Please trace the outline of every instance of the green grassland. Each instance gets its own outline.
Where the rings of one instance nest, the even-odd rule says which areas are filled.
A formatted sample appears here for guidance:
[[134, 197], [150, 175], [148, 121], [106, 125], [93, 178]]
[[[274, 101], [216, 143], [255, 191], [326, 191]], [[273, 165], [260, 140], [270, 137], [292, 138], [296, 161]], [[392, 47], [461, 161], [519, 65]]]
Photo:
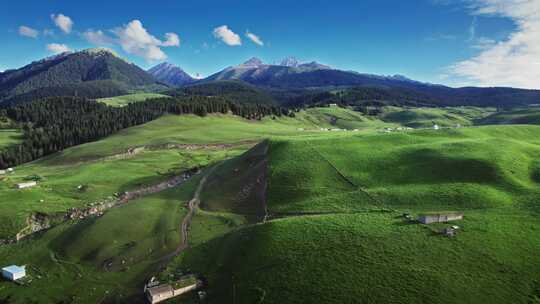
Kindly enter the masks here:
[[[534, 303], [539, 299], [540, 261], [535, 252], [540, 248], [540, 240], [537, 236], [540, 189], [540, 140], [535, 136], [540, 128], [533, 126], [503, 126], [438, 130], [420, 130], [412, 132], [387, 134], [365, 134], [334, 138], [329, 132], [319, 137], [271, 140], [269, 144], [268, 206], [270, 213], [278, 218], [268, 222], [226, 231], [224, 224], [220, 234], [207, 234], [208, 241], [185, 252], [169, 266], [168, 272], [180, 267], [203, 273], [209, 280], [209, 303], [353, 303], [359, 301], [363, 303]], [[449, 225], [437, 224], [428, 226], [405, 222], [401, 216], [405, 211], [417, 215], [423, 212], [447, 210], [465, 211], [465, 220], [458, 222], [462, 232], [455, 238], [447, 238], [436, 232]], [[226, 205], [235, 192], [239, 192], [239, 185], [229, 185], [218, 191], [222, 199], [221, 208], [236, 212], [237, 205]], [[239, 163], [257, 151], [251, 151], [235, 160]]]
[[[316, 139], [299, 143], [289, 144], [294, 150], [284, 151], [272, 160], [272, 174], [287, 176], [270, 182], [269, 203], [271, 207], [274, 200], [279, 202], [288, 201], [281, 195], [286, 193], [282, 188], [291, 186], [293, 179], [297, 183], [293, 197], [308, 198], [315, 188], [332, 189], [331, 184], [339, 189], [338, 182], [328, 180], [307, 182], [311, 187], [297, 185], [306, 178], [317, 179], [330, 175], [321, 171], [324, 166], [303, 169], [298, 167], [307, 162], [312, 163], [313, 151], [317, 153], [336, 169], [343, 176], [354, 185], [365, 190], [379, 203], [387, 207], [414, 207], [422, 209], [436, 208], [440, 210], [451, 208], [469, 209], [506, 206], [519, 202], [521, 198], [540, 193], [540, 185], [534, 175], [540, 155], [540, 142], [535, 135], [540, 129], [535, 126], [505, 126], [438, 130], [426, 130], [378, 135], [362, 135], [336, 139]], [[281, 168], [296, 168], [281, 174]], [[277, 189], [275, 200], [272, 191], [273, 186]], [[343, 191], [331, 191], [335, 193], [343, 193]], [[297, 157], [286, 157], [293, 154]], [[301, 191], [304, 187], [310, 190]]]
[[452, 127], [456, 125], [469, 126], [474, 124], [474, 121], [482, 118], [494, 112], [496, 109], [488, 108], [466, 107], [436, 108], [413, 108], [407, 109], [392, 107], [387, 107], [379, 118], [385, 122], [399, 124], [409, 127], [418, 128], [423, 128], [430, 127], [436, 124], [443, 127]]
[[0, 149], [11, 145], [19, 143], [21, 140], [22, 133], [18, 130], [14, 129], [0, 129]]
[[514, 109], [507, 111], [498, 112], [477, 121], [477, 124], [491, 125], [498, 124], [496, 125], [509, 124], [533, 124], [537, 125], [540, 124], [540, 107], [531, 107], [527, 108]]
[[210, 286], [209, 303], [484, 303], [533, 303], [538, 300], [539, 258], [535, 253], [540, 247], [540, 240], [536, 237], [538, 222], [536, 218], [515, 214], [475, 211], [467, 214], [466, 220], [460, 223], [463, 232], [455, 239], [443, 237], [420, 225], [407, 224], [391, 214], [372, 213], [297, 217], [273, 221], [239, 230], [185, 252], [181, 259], [183, 267], [199, 270], [207, 274]]
[[[52, 214], [65, 211], [73, 207], [83, 207], [91, 203], [105, 199], [118, 192], [128, 191], [163, 181], [173, 174], [196, 166], [201, 167], [238, 154], [249, 148], [251, 144], [241, 144], [227, 149], [183, 150], [148, 150], [127, 159], [122, 158], [106, 160], [103, 158], [126, 152], [129, 148], [145, 145], [158, 145], [170, 143], [191, 144], [216, 143], [234, 143], [248, 139], [261, 139], [267, 136], [285, 137], [290, 136], [315, 136], [321, 132], [299, 132], [298, 127], [306, 125], [302, 122], [292, 118], [271, 119], [267, 118], [262, 121], [251, 121], [228, 115], [210, 115], [204, 118], [192, 115], [180, 116], [169, 115], [144, 125], [127, 129], [102, 140], [74, 147], [30, 163], [18, 166], [14, 173], [3, 177], [0, 183], [0, 195], [3, 199], [0, 203], [0, 239], [12, 236], [26, 226], [26, 218], [31, 214], [37, 212]], [[37, 187], [17, 191], [14, 186], [33, 174], [42, 178]], [[77, 189], [80, 184], [87, 187], [83, 193]]]
[[[0, 260], [5, 263], [26, 264], [33, 281], [27, 286], [22, 287], [8, 282], [0, 281], [0, 299], [8, 299], [8, 303], [101, 303], [142, 303], [140, 295], [144, 284], [161, 266], [163, 257], [174, 251], [180, 242], [180, 223], [186, 212], [185, 204], [192, 196], [199, 179], [196, 178], [178, 187], [138, 199], [126, 205], [108, 211], [101, 217], [90, 218], [80, 222], [69, 222], [56, 227], [40, 235], [8, 247], [0, 247]], [[132, 295], [138, 296], [131, 300]]]
[[[100, 201], [112, 197], [114, 193], [120, 193], [159, 183], [182, 171], [195, 167], [203, 167], [222, 159], [229, 158], [242, 152], [243, 150], [233, 149], [209, 151], [181, 151], [175, 150], [147, 151], [132, 158], [83, 163], [65, 164], [60, 164], [58, 159], [54, 160], [55, 164], [51, 164], [52, 159], [45, 159], [17, 167], [14, 173], [6, 176], [0, 183], [0, 211], [0, 239], [12, 236], [26, 226], [26, 218], [31, 214], [37, 212], [50, 214], [61, 213], [72, 207], [84, 207], [91, 203]], [[42, 179], [35, 188], [16, 190], [14, 184], [23, 182], [25, 178], [32, 175], [39, 175]], [[83, 191], [78, 189], [79, 184], [87, 188]]]
[[152, 93], [135, 93], [133, 94], [125, 95], [107, 98], [96, 99], [98, 101], [104, 103], [111, 106], [120, 107], [124, 106], [130, 103], [133, 103], [145, 101], [149, 99], [155, 98], [159, 98], [170, 97], [162, 94]]
[[319, 108], [309, 108], [299, 113], [296, 118], [300, 121], [304, 122], [307, 126], [311, 126], [315, 128], [321, 127], [326, 128], [337, 128], [351, 130], [355, 129], [374, 128], [394, 127], [398, 124], [390, 123], [386, 123], [374, 117], [366, 116], [358, 112], [352, 111], [350, 109], [334, 106], [329, 107]]
[[[10, 235], [24, 227], [26, 217], [33, 212], [61, 212], [124, 191], [159, 182], [182, 170], [219, 164], [178, 187], [138, 199], [124, 206], [110, 210], [101, 217], [63, 224], [14, 245], [0, 247], [0, 260], [16, 264], [28, 264], [35, 280], [26, 288], [0, 281], [0, 299], [13, 303], [138, 303], [144, 281], [155, 274], [162, 278], [179, 270], [199, 273], [208, 280], [208, 303], [538, 303], [540, 296], [538, 217], [540, 209], [540, 126], [493, 126], [383, 133], [377, 131], [382, 127], [412, 124], [431, 124], [433, 119], [422, 116], [433, 109], [418, 109], [419, 119], [399, 118], [386, 122], [338, 107], [302, 110], [293, 117], [250, 121], [228, 115], [190, 116], [165, 116], [147, 124], [127, 129], [102, 140], [71, 148], [38, 161], [17, 167], [15, 173], [0, 181], [0, 201], [1, 233]], [[464, 211], [465, 219], [457, 223], [461, 228], [457, 238], [448, 238], [436, 233], [448, 224], [424, 225], [405, 222], [400, 214], [444, 211]], [[160, 258], [174, 250], [180, 241], [179, 225], [186, 212], [186, 202], [191, 199], [203, 175], [208, 175], [200, 196], [201, 201], [189, 228], [190, 247], [165, 266]], [[239, 143], [247, 140], [261, 140], [258, 145], [246, 143], [219, 149], [187, 150], [148, 150], [128, 158], [101, 159], [141, 145], [229, 143]], [[442, 125], [452, 126], [459, 116], [464, 126], [488, 114], [475, 108], [448, 108], [440, 111]], [[33, 174], [43, 177], [37, 188], [24, 190], [13, 190], [14, 184]], [[320, 128], [360, 129], [361, 132], [323, 132]], [[196, 303], [191, 295], [170, 303]], [[84, 192], [77, 190], [78, 185], [88, 185]]]

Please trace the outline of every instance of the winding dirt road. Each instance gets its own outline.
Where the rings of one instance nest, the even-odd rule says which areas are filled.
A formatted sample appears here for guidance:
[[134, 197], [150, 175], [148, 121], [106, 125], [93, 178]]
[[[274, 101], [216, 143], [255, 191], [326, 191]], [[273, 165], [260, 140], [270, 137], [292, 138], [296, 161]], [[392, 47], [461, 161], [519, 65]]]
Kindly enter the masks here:
[[200, 195], [206, 183], [207, 179], [212, 173], [212, 172], [222, 164], [218, 162], [218, 164], [209, 169], [209, 170], [201, 179], [192, 199], [188, 203], [188, 207], [189, 211], [182, 221], [180, 229], [181, 237], [181, 241], [175, 251], [162, 257], [159, 261], [163, 262], [168, 261], [179, 254], [190, 246], [188, 241], [191, 222], [200, 203]]

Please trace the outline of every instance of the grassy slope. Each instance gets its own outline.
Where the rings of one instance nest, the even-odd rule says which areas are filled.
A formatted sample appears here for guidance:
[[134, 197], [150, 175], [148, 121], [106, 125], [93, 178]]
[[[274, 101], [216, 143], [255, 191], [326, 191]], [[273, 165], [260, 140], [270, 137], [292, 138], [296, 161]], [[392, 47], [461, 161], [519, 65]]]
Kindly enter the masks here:
[[409, 127], [420, 128], [431, 127], [434, 123], [444, 127], [450, 127], [459, 124], [463, 126], [468, 126], [473, 125], [474, 120], [479, 119], [488, 115], [494, 111], [494, 109], [488, 108], [465, 107], [445, 108], [415, 108], [407, 109], [388, 107], [381, 116], [382, 120], [389, 123], [401, 124]]
[[13, 129], [0, 129], [0, 149], [4, 147], [18, 143], [21, 141], [21, 135], [22, 135], [20, 131]]
[[[81, 164], [49, 164], [51, 160], [44, 160], [17, 167], [14, 174], [8, 175], [6, 179], [0, 182], [0, 195], [3, 199], [0, 205], [0, 238], [12, 236], [24, 227], [26, 217], [33, 212], [43, 212], [48, 213], [63, 212], [72, 207], [83, 207], [92, 202], [99, 201], [111, 196], [115, 193], [136, 189], [146, 185], [155, 184], [167, 178], [172, 174], [198, 166], [204, 166], [221, 159], [236, 155], [243, 150], [232, 149], [221, 151], [182, 151], [170, 150], [145, 152], [133, 158], [122, 160], [122, 159]], [[14, 188], [15, 184], [23, 181], [25, 177], [34, 174], [44, 177], [37, 187], [20, 190]], [[86, 191], [82, 192], [77, 189], [80, 184], [88, 187]]]
[[451, 239], [439, 236], [419, 225], [408, 225], [393, 216], [379, 213], [301, 217], [279, 220], [240, 230], [209, 242], [185, 253], [182, 258], [183, 266], [207, 272], [210, 282], [210, 303], [472, 303], [528, 303], [538, 296], [538, 268], [530, 265], [539, 265], [540, 259], [535, 253], [540, 247], [540, 241], [536, 236], [537, 220], [530, 217], [506, 214], [475, 212], [468, 214], [466, 220], [460, 223], [464, 230], [457, 239]]
[[[199, 178], [182, 185], [182, 186], [136, 200], [125, 206], [113, 209], [99, 218], [91, 218], [78, 223], [66, 223], [48, 231], [41, 236], [7, 247], [0, 247], [0, 259], [5, 263], [26, 264], [33, 281], [29, 287], [21, 287], [8, 282], [0, 282], [0, 299], [8, 298], [10, 303], [73, 303], [97, 303], [103, 300], [116, 301], [120, 303], [144, 303], [144, 301], [128, 300], [130, 296], [137, 295], [140, 300], [141, 287], [147, 279], [159, 269], [159, 259], [170, 252], [174, 251], [180, 240], [180, 222], [186, 212], [185, 205], [192, 196]], [[111, 263], [108, 272], [103, 267], [107, 263]]]
[[[537, 236], [538, 223], [540, 175], [538, 127], [491, 127], [436, 131], [430, 130], [391, 134], [344, 132], [299, 132], [297, 128], [310, 128], [319, 118], [303, 119], [301, 112], [296, 119], [266, 120], [262, 122], [249, 122], [229, 116], [213, 116], [206, 118], [168, 116], [143, 126], [132, 128], [104, 140], [67, 150], [50, 158], [17, 168], [18, 179], [29, 173], [58, 171], [61, 166], [77, 168], [74, 162], [109, 155], [138, 144], [173, 142], [233, 142], [245, 139], [271, 137], [269, 203], [271, 211], [280, 213], [315, 212], [346, 213], [321, 216], [288, 218], [240, 229], [247, 219], [231, 213], [230, 197], [223, 200], [218, 213], [198, 211], [189, 238], [194, 247], [172, 263], [169, 270], [178, 268], [199, 271], [210, 279], [210, 302], [223, 303], [232, 302], [232, 289], [238, 303], [273, 303], [305, 303], [310, 302], [345, 303], [362, 299], [366, 302], [439, 302], [443, 303], [468, 302], [525, 303], [538, 295], [538, 251], [540, 246]], [[31, 261], [50, 274], [60, 288], [53, 289], [42, 280], [23, 291], [9, 284], [0, 283], [0, 298], [13, 295], [20, 304], [41, 292], [36, 301], [44, 303], [68, 298], [73, 294], [62, 290], [78, 290], [72, 293], [90, 303], [97, 302], [112, 288], [115, 295], [136, 292], [124, 289], [126, 285], [139, 290], [143, 279], [155, 269], [143, 262], [124, 273], [105, 273], [97, 266], [110, 256], [139, 257], [150, 248], [167, 250], [175, 241], [171, 224], [178, 221], [173, 212], [162, 212], [178, 206], [168, 203], [182, 196], [163, 192], [165, 204], [153, 208], [145, 205], [138, 210], [115, 209], [91, 225], [83, 223], [72, 228], [66, 224], [44, 234], [43, 238], [0, 249], [0, 259], [22, 264]], [[394, 217], [404, 211], [442, 210], [467, 209], [462, 233], [455, 240], [440, 237], [417, 225], [405, 225]], [[167, 170], [191, 158], [174, 151], [145, 153], [130, 160], [117, 160], [87, 172], [90, 177], [112, 165], [136, 166], [141, 158], [148, 157], [146, 166], [125, 175], [148, 174], [152, 165]], [[232, 161], [216, 174], [229, 175], [230, 169], [247, 167], [239, 173], [249, 172], [249, 158], [242, 157], [239, 162]], [[224, 194], [232, 196], [246, 179], [239, 178]], [[76, 266], [51, 261], [49, 249]], [[132, 220], [141, 212], [150, 212], [140, 225]], [[134, 238], [138, 238], [139, 248], [124, 251]], [[402, 210], [394, 213], [380, 213], [381, 206]], [[206, 160], [202, 152], [200, 158], [209, 162], [224, 157], [223, 152]], [[38, 194], [43, 195], [50, 190], [41, 185]], [[370, 199], [360, 188], [365, 188], [376, 200]], [[203, 205], [211, 196], [203, 192]], [[125, 166], [117, 172], [130, 172]], [[29, 203], [17, 204], [27, 209]]]
[[[337, 201], [342, 208], [348, 200], [341, 198], [333, 198], [332, 195], [345, 195], [346, 179], [354, 184], [352, 191], [358, 187], [366, 189], [376, 201], [366, 199], [364, 193], [352, 194], [352, 200], [359, 205], [369, 202], [387, 207], [399, 207], [423, 209], [443, 209], [448, 208], [471, 209], [506, 206], [516, 202], [519, 198], [540, 193], [540, 185], [537, 179], [540, 153], [540, 141], [534, 136], [540, 129], [539, 127], [491, 127], [420, 131], [403, 133], [365, 135], [336, 138], [305, 140], [284, 143], [276, 142], [271, 149], [271, 179], [269, 197], [270, 207], [277, 211], [326, 211], [333, 205], [325, 201]], [[345, 178], [338, 176], [339, 171]], [[353, 209], [359, 206], [349, 205]]]
[[[505, 303], [529, 303], [539, 300], [540, 258], [535, 254], [540, 248], [540, 241], [537, 237], [540, 188], [540, 141], [534, 135], [540, 131], [539, 127], [486, 127], [436, 131], [426, 130], [407, 133], [366, 135], [334, 138], [330, 134], [323, 138], [272, 141], [270, 148], [270, 169], [269, 202], [270, 212], [293, 213], [334, 212], [330, 215], [282, 219], [237, 230], [187, 251], [169, 267], [169, 272], [179, 266], [204, 273], [210, 281], [210, 303], [352, 303], [361, 299], [366, 303], [477, 303], [482, 302]], [[403, 212], [418, 212], [438, 210], [465, 210], [465, 220], [458, 223], [462, 229], [457, 238], [449, 239], [433, 232], [448, 226], [437, 224], [428, 229], [424, 225], [406, 224], [398, 216]], [[358, 189], [358, 185], [374, 196], [375, 202]], [[397, 209], [393, 212], [381, 212], [381, 207]]]
[[344, 108], [331, 106], [333, 107], [319, 108], [310, 108], [297, 114], [297, 119], [303, 121], [308, 125], [312, 124], [315, 127], [338, 128], [352, 130], [352, 129], [373, 128], [379, 128], [396, 126], [395, 124], [389, 123], [385, 123], [375, 118], [363, 115], [361, 113], [352, 111]]
[[97, 99], [97, 101], [102, 102], [108, 105], [118, 107], [124, 106], [130, 103], [140, 102], [148, 99], [155, 98], [159, 98], [170, 97], [162, 94], [152, 93], [136, 93], [132, 94], [106, 98]]
[[530, 108], [518, 109], [507, 111], [494, 113], [494, 114], [484, 118], [477, 121], [478, 124], [490, 125], [491, 124], [536, 124], [534, 125], [540, 124], [540, 107], [532, 107]]
[[248, 139], [262, 139], [270, 137], [305, 136], [316, 135], [320, 132], [299, 132], [298, 128], [307, 127], [306, 123], [298, 119], [288, 118], [282, 118], [275, 120], [267, 117], [261, 121], [250, 121], [234, 116], [217, 114], [204, 117], [189, 115], [177, 116], [169, 115], [143, 125], [123, 130], [116, 134], [99, 141], [78, 146], [66, 150], [61, 153], [61, 162], [69, 162], [90, 159], [118, 153], [126, 150], [130, 147], [141, 145], [152, 145], [168, 143], [232, 143]]
[[[321, 132], [298, 132], [298, 127], [306, 127], [305, 123], [299, 119], [285, 118], [274, 120], [267, 118], [262, 121], [250, 121], [228, 115], [213, 115], [203, 118], [191, 115], [181, 116], [170, 115], [146, 124], [124, 130], [114, 135], [99, 141], [70, 148], [34, 162], [18, 166], [15, 171], [0, 182], [0, 197], [5, 198], [0, 205], [0, 238], [12, 236], [24, 227], [27, 216], [33, 212], [42, 212], [49, 213], [62, 212], [72, 207], [82, 207], [89, 203], [109, 197], [114, 193], [134, 189], [144, 185], [156, 183], [166, 178], [170, 172], [177, 172], [196, 166], [204, 166], [217, 160], [234, 156], [250, 146], [239, 147], [228, 151], [178, 151], [172, 150], [148, 151], [129, 159], [121, 159], [95, 162], [96, 159], [125, 152], [128, 148], [140, 145], [148, 145], [168, 143], [220, 143], [235, 142], [247, 139], [261, 139], [267, 136], [283, 137], [294, 136], [317, 136]], [[21, 190], [14, 189], [15, 184], [23, 181], [25, 177], [36, 174], [44, 178], [36, 188]], [[77, 190], [78, 185], [88, 185], [88, 190], [82, 193]]]

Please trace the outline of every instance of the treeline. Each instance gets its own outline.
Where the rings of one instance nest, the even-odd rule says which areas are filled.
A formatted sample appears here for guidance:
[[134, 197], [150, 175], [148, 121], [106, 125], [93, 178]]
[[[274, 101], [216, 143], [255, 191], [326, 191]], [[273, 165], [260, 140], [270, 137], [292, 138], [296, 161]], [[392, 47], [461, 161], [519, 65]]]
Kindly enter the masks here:
[[73, 97], [54, 97], [13, 106], [0, 110], [0, 116], [5, 116], [18, 123], [23, 131], [23, 140], [21, 144], [8, 147], [0, 152], [0, 168], [6, 168], [28, 162], [69, 147], [101, 139], [123, 129], [148, 122], [168, 113], [180, 115], [185, 114], [192, 114], [204, 116], [210, 113], [230, 113], [249, 119], [259, 119], [269, 115], [278, 116], [288, 114], [288, 110], [270, 105], [250, 104], [241, 104], [219, 97], [192, 96], [183, 98], [161, 98], [148, 100], [144, 102], [134, 103], [124, 107], [112, 107], [89, 99]]
[[204, 96], [219, 96], [231, 99], [241, 103], [264, 104], [278, 104], [267, 92], [245, 82], [232, 80], [224, 80], [222, 81], [215, 81], [206, 83], [191, 85], [166, 92], [167, 95], [174, 96], [189, 96], [193, 95]]

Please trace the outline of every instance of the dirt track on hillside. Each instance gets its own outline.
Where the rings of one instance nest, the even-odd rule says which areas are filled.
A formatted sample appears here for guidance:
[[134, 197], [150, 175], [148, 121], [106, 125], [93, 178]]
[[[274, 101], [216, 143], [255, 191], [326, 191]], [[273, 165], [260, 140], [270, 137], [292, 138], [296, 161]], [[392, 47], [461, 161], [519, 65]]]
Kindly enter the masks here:
[[189, 247], [189, 233], [191, 222], [200, 203], [200, 195], [206, 183], [207, 179], [217, 167], [219, 167], [221, 162], [210, 169], [201, 179], [192, 199], [188, 203], [188, 207], [189, 211], [182, 221], [180, 228], [181, 237], [181, 241], [174, 252], [164, 256], [158, 260], [161, 262], [167, 262], [171, 259], [176, 256]]

